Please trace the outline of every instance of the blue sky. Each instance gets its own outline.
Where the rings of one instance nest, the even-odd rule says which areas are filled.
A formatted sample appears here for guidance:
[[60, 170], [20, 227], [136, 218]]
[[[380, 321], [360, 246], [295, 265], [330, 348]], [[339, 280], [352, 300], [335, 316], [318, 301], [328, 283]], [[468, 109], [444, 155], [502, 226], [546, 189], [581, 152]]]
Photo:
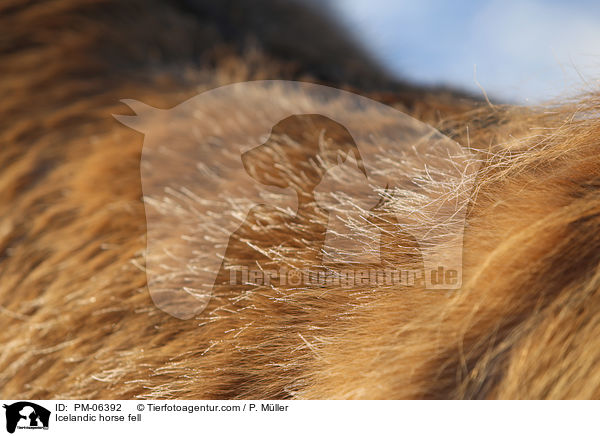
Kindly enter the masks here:
[[450, 84], [481, 94], [478, 82], [493, 100], [532, 104], [597, 89], [600, 77], [600, 3], [589, 0], [560, 1], [524, 0], [447, 1], [425, 0], [328, 0], [336, 15], [352, 28], [356, 37], [390, 70], [405, 78], [425, 84]]

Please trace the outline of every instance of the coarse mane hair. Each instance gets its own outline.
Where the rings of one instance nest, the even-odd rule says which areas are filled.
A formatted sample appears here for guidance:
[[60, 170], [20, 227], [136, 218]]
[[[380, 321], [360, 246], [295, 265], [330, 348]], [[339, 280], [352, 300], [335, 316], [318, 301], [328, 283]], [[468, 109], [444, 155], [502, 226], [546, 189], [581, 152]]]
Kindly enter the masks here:
[[[592, 92], [542, 107], [495, 106], [453, 90], [421, 88], [392, 80], [339, 29], [312, 8], [285, 1], [263, 0], [256, 2], [163, 1], [69, 0], [27, 1], [5, 0], [0, 5], [0, 96], [0, 387], [2, 397], [111, 399], [432, 398], [600, 398], [600, 172], [598, 95]], [[145, 270], [146, 222], [140, 180], [141, 134], [118, 123], [111, 114], [130, 114], [119, 98], [134, 98], [165, 109], [199, 92], [224, 84], [267, 78], [311, 81], [341, 87], [391, 105], [432, 126], [476, 154], [481, 163], [466, 219], [462, 288], [446, 291], [361, 287], [345, 292], [262, 286], [241, 294], [233, 287], [219, 286], [205, 311], [188, 321], [175, 318], [155, 307], [148, 293]], [[292, 29], [279, 24], [294, 16]], [[297, 238], [298, 251], [307, 242]], [[268, 9], [273, 19], [261, 19]]]

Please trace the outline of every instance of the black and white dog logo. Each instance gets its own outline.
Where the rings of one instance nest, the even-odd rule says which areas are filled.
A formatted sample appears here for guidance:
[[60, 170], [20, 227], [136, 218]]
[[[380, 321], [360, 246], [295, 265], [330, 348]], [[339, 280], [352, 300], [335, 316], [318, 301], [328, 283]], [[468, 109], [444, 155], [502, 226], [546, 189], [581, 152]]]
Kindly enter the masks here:
[[48, 429], [50, 416], [51, 412], [43, 407], [31, 402], [22, 401], [7, 405], [2, 405], [6, 410], [6, 430], [10, 433], [14, 433], [16, 429]]

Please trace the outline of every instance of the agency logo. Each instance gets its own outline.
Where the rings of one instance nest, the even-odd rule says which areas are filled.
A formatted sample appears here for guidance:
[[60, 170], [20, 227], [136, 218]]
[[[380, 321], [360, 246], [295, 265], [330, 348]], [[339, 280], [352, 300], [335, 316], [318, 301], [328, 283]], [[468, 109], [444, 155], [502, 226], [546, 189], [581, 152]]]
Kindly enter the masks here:
[[6, 429], [10, 434], [14, 433], [16, 429], [23, 430], [48, 429], [51, 412], [45, 408], [34, 403], [25, 401], [21, 401], [8, 405], [4, 405], [6, 417]]
[[141, 174], [147, 223], [146, 269], [150, 294], [158, 308], [184, 320], [201, 312], [213, 296], [239, 291], [239, 295], [263, 285], [297, 290], [324, 286], [341, 292], [367, 286], [400, 290], [412, 286], [428, 289], [458, 289], [462, 282], [462, 244], [465, 216], [479, 164], [470, 151], [433, 128], [392, 107], [349, 92], [314, 84], [283, 81], [256, 81], [230, 85], [207, 91], [169, 110], [158, 109], [133, 100], [123, 100], [137, 115], [131, 116], [115, 115], [122, 123], [144, 133]]

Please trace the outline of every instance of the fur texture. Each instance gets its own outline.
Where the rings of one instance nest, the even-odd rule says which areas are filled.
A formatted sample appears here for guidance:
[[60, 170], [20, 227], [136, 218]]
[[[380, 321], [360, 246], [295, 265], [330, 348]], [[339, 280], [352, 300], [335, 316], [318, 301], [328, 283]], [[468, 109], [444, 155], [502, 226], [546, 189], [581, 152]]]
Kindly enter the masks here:
[[[600, 394], [600, 175], [598, 98], [594, 95], [544, 108], [494, 107], [450, 91], [413, 88], [392, 81], [323, 18], [315, 24], [316, 11], [288, 2], [174, 2], [50, 0], [42, 2], [6, 0], [0, 6], [0, 90], [0, 343], [0, 396], [7, 398], [162, 398], [599, 398]], [[111, 113], [128, 113], [118, 99], [135, 98], [166, 109], [199, 92], [225, 83], [266, 78], [298, 79], [322, 82], [364, 93], [431, 124], [477, 154], [483, 163], [466, 220], [463, 288], [445, 292], [416, 289], [360, 288], [344, 293], [314, 289], [296, 293], [284, 288], [267, 288], [242, 293], [231, 287], [221, 287], [204, 313], [186, 322], [169, 316], [154, 305], [147, 291], [144, 256], [146, 228], [139, 167], [143, 136], [113, 120]], [[267, 27], [290, 16], [302, 18], [293, 30]], [[263, 18], [268, 5], [275, 18]], [[237, 253], [248, 260], [252, 253]]]

